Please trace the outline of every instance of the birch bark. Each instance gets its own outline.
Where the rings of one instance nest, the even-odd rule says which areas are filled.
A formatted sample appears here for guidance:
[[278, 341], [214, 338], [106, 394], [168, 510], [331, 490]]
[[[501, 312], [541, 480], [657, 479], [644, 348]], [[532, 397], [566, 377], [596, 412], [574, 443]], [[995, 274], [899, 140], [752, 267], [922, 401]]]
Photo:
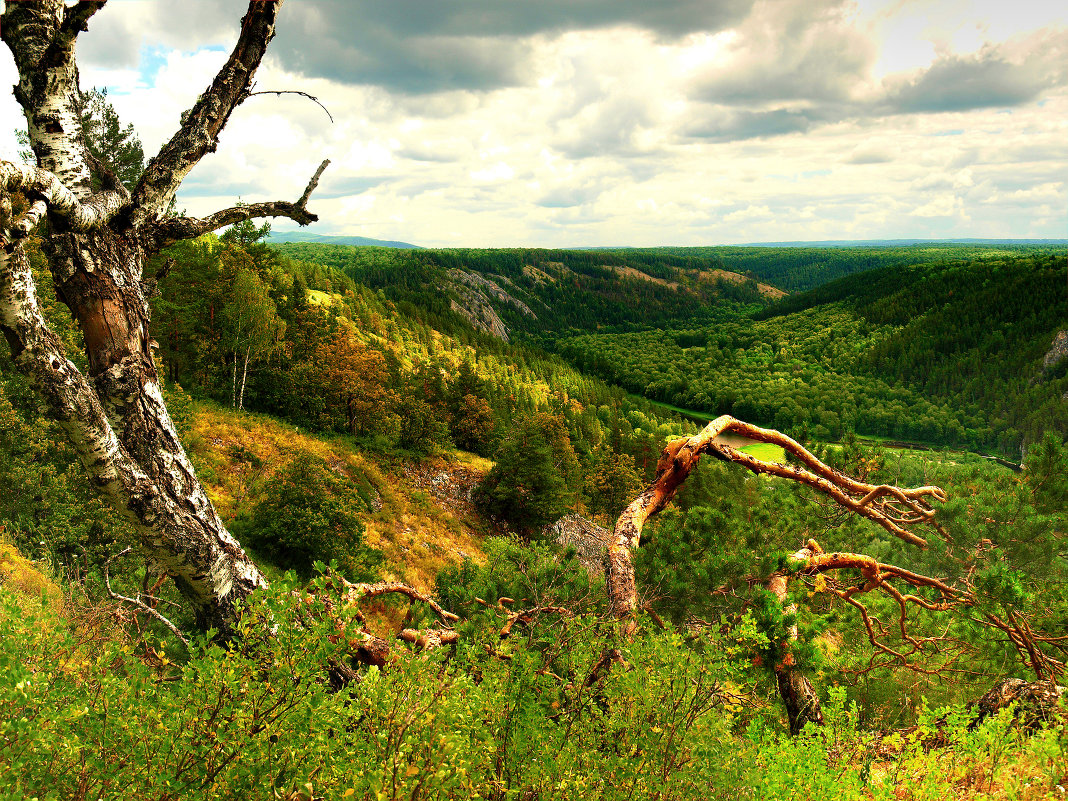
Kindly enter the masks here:
[[[5, 213], [0, 232], [0, 326], [18, 369], [28, 376], [72, 441], [92, 481], [134, 524], [144, 550], [170, 574], [204, 628], [216, 628], [224, 639], [233, 634], [239, 602], [267, 581], [224, 525], [197, 478], [166, 409], [152, 353], [148, 304], [142, 282], [146, 260], [167, 244], [254, 216], [289, 216], [304, 225], [316, 219], [305, 206], [327, 162], [322, 165], [297, 203], [263, 203], [221, 211], [206, 219], [162, 218], [172, 196], [192, 167], [218, 144], [218, 137], [233, 110], [249, 93], [252, 79], [272, 36], [281, 0], [250, 1], [234, 51], [170, 141], [151, 161], [131, 197], [86, 150], [75, 105], [80, 93], [75, 52], [76, 38], [108, 0], [83, 0], [70, 7], [60, 0], [7, 3], [0, 21], [0, 37], [12, 52], [20, 76], [14, 94], [23, 109], [37, 168], [0, 161], [0, 199]], [[84, 376], [67, 357], [42, 314], [21, 240], [47, 212], [51, 224], [42, 244], [58, 294], [71, 311], [83, 332], [89, 368]], [[30, 199], [29, 212], [11, 220], [12, 194], [18, 192]], [[105, 189], [93, 195], [90, 174], [98, 173]]]

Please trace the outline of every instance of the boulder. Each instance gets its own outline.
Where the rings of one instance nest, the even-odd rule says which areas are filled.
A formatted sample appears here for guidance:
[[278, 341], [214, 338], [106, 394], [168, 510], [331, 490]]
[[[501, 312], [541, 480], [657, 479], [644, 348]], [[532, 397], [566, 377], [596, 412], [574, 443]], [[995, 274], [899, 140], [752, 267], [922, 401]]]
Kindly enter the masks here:
[[1052, 682], [1029, 682], [1016, 678], [1009, 678], [1000, 682], [984, 695], [969, 706], [978, 713], [972, 726], [977, 726], [988, 716], [996, 714], [1001, 710], [1015, 703], [1014, 719], [1025, 728], [1032, 728], [1051, 719], [1057, 708], [1057, 703], [1065, 689]]

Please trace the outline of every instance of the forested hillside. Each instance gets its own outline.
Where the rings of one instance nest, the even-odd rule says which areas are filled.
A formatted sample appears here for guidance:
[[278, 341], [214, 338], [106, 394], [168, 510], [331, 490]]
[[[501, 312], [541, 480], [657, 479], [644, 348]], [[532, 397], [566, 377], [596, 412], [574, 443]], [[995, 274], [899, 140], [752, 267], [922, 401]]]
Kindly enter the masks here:
[[[388, 296], [444, 317], [462, 305], [464, 286], [453, 278], [460, 270], [487, 281], [494, 290], [481, 296], [512, 332], [568, 358], [576, 366], [648, 398], [712, 415], [725, 413], [821, 439], [838, 439], [846, 432], [994, 452], [1020, 459], [1021, 449], [1048, 430], [1068, 432], [1064, 365], [1042, 366], [1056, 333], [1068, 324], [1064, 259], [1044, 246], [922, 246], [871, 250], [832, 248], [794, 253], [794, 249], [749, 248], [744, 256], [769, 265], [780, 254], [786, 270], [810, 263], [837, 265], [833, 271], [850, 272], [887, 261], [897, 265], [845, 276], [805, 292], [778, 299], [751, 280], [739, 283], [723, 277], [720, 256], [676, 256], [657, 251], [578, 252], [514, 251], [396, 251], [286, 244], [285, 251], [343, 271], [352, 278], [381, 288]], [[982, 258], [949, 261], [950, 256], [979, 253]]]
[[[726, 273], [718, 259], [639, 252], [560, 251], [525, 249], [479, 250], [426, 250], [412, 251], [305, 244], [276, 245], [277, 251], [297, 259], [338, 269], [355, 281], [383, 291], [391, 300], [415, 304], [442, 314], [454, 300], [465, 306], [463, 274], [477, 276], [490, 284], [475, 283], [511, 332], [528, 333], [600, 329], [623, 330], [719, 319], [723, 308], [749, 302], [762, 302], [761, 286], [738, 275]], [[772, 286], [763, 290], [779, 296]]]
[[1062, 397], [1068, 389], [1063, 362], [1045, 367], [1044, 358], [1067, 319], [1064, 257], [1047, 256], [888, 268], [843, 279], [782, 301], [749, 318], [736, 317], [714, 326], [656, 329], [626, 334], [593, 334], [557, 340], [558, 349], [577, 365], [649, 397], [711, 414], [728, 413], [784, 429], [809, 431], [816, 439], [837, 438], [847, 431], [939, 445], [997, 450], [1011, 457], [1048, 430], [1068, 432], [1068, 411]]
[[798, 245], [789, 247], [775, 246], [728, 246], [673, 248], [660, 248], [636, 251], [640, 253], [661, 253], [719, 260], [725, 269], [751, 276], [790, 291], [805, 291], [846, 276], [884, 267], [904, 267], [915, 264], [991, 259], [995, 260], [1018, 256], [1064, 254], [1064, 243], [1022, 243], [1018, 244], [963, 242], [924, 242], [910, 244], [846, 245], [827, 247]]
[[[221, 185], [197, 164], [211, 152], [218, 175], [233, 178], [231, 114], [247, 123], [262, 95], [325, 104], [303, 90], [256, 90], [256, 72], [272, 39], [284, 45], [271, 75], [287, 76], [287, 34], [316, 47], [353, 38], [349, 4], [285, 4], [318, 18], [316, 35], [277, 28], [281, 2], [249, 2], [230, 56], [151, 158], [101, 90], [83, 91], [75, 43], [108, 2], [6, 2], [1, 33], [20, 78], [13, 95], [26, 117], [18, 161], [0, 160], [0, 796], [30, 801], [423, 799], [500, 801], [694, 799], [888, 801], [1060, 799], [1068, 782], [1068, 550], [1068, 340], [1063, 249], [962, 246], [873, 249], [427, 250], [297, 242], [270, 248], [268, 216], [314, 224], [319, 196], [352, 213], [367, 187], [400, 192], [391, 165], [431, 164], [425, 148], [362, 141], [385, 118], [369, 108], [356, 129], [341, 121], [330, 145], [355, 137], [336, 178], [323, 158], [296, 201], [240, 202], [198, 218], [178, 210], [180, 197], [209, 198]], [[440, 75], [443, 52], [491, 41], [494, 13], [452, 18], [458, 40], [428, 14], [418, 37], [404, 38], [368, 5], [358, 10], [390, 74], [403, 48]], [[584, 6], [581, 32], [532, 4], [505, 26], [550, 46], [643, 20]], [[360, 103], [370, 98], [437, 153], [422, 97], [442, 113], [426, 74], [414, 96], [358, 76]], [[151, 38], [172, 7], [153, 2], [142, 7], [143, 54], [186, 83], [185, 55]], [[295, 125], [239, 170], [266, 162], [288, 172], [275, 150], [319, 148]], [[357, 72], [338, 49], [300, 53], [304, 78], [326, 77], [309, 54]], [[637, 28], [666, 53], [681, 12]], [[937, 450], [869, 446], [857, 433], [923, 439]], [[549, 190], [535, 214], [570, 216], [571, 193]], [[160, 76], [141, 69], [138, 90], [173, 98]], [[1022, 466], [941, 445], [1021, 453]], [[354, 164], [383, 166], [380, 177], [350, 174]], [[514, 173], [504, 160], [483, 176]]]
[[[1014, 731], [1005, 716], [969, 735], [965, 713], [938, 725], [939, 706], [974, 699], [1003, 675], [1045, 676], [1064, 660], [1056, 635], [1065, 618], [1063, 532], [1068, 453], [1056, 438], [1035, 447], [1023, 476], [966, 456], [893, 455], [859, 448], [847, 432], [881, 408], [896, 421], [912, 419], [920, 397], [875, 378], [880, 343], [937, 340], [948, 302], [1019, 285], [1035, 299], [1064, 273], [1046, 258], [986, 265], [986, 288], [968, 265], [917, 267], [882, 291], [872, 276], [773, 306], [756, 293], [741, 299], [722, 286], [673, 287], [596, 265], [582, 252], [567, 262], [493, 252], [405, 267], [389, 292], [384, 285], [392, 252], [357, 249], [360, 271], [285, 256], [259, 243], [265, 229], [244, 225], [172, 248], [153, 316], [161, 366], [171, 380], [167, 401], [218, 509], [277, 585], [248, 612], [287, 620], [284, 599], [297, 579], [327, 598], [333, 585], [314, 566], [327, 561], [352, 580], [406, 580], [460, 616], [457, 646], [403, 661], [339, 694], [324, 694], [316, 666], [336, 662], [340, 640], [305, 621], [300, 636], [224, 652], [203, 640], [181, 647], [157, 620], [116, 598], [150, 595], [185, 632], [194, 624], [147, 566], [119, 573], [116, 557], [133, 537], [119, 516], [95, 497], [46, 411], [6, 360], [0, 361], [5, 539], [2, 628], [8, 669], [3, 702], [18, 721], [51, 709], [48, 724], [6, 729], [33, 762], [5, 761], [4, 775], [29, 787], [68, 787], [69, 762], [56, 749], [92, 755], [91, 787], [116, 782], [150, 797], [167, 784], [191, 791], [213, 777], [221, 797], [254, 783], [269, 761], [278, 787], [332, 788], [340, 796], [433, 788], [444, 797], [506, 797], [487, 788], [525, 788], [566, 798], [575, 786], [613, 798], [654, 792], [682, 800], [707, 787], [759, 787], [769, 797], [856, 798], [891, 797], [902, 771], [933, 794], [971, 784], [1009, 799], [1037, 775], [1041, 789], [1060, 781], [1058, 728], [1037, 737]], [[616, 641], [600, 578], [588, 574], [571, 551], [540, 541], [542, 526], [571, 511], [607, 525], [654, 472], [663, 443], [695, 427], [537, 350], [478, 331], [415, 279], [421, 269], [505, 276], [507, 264], [570, 275], [575, 297], [627, 297], [632, 286], [656, 290], [619, 310], [557, 308], [547, 319], [570, 327], [637, 327], [642, 302], [676, 322], [698, 303], [704, 325], [567, 336], [529, 324], [519, 334], [558, 346], [573, 362], [610, 377], [649, 374], [640, 391], [697, 406], [687, 393], [719, 374], [733, 381], [733, 412], [759, 420], [764, 409], [809, 411], [808, 436], [844, 436], [843, 445], [816, 450], [829, 463], [871, 482], [940, 484], [949, 495], [927, 550], [905, 548], [880, 527], [834, 511], [801, 488], [712, 462], [695, 473], [649, 531], [635, 563], [650, 626], [627, 644]], [[968, 605], [909, 609], [903, 628], [882, 627], [901, 611], [892, 593], [845, 604], [840, 579], [816, 575], [800, 578], [790, 613], [763, 584], [807, 538], [828, 551], [860, 553], [911, 572], [960, 582]], [[778, 686], [786, 654], [819, 688], [824, 725], [790, 742]], [[102, 717], [79, 718], [89, 692], [125, 721], [179, 714], [189, 735], [177, 744], [134, 727], [101, 729]], [[888, 741], [872, 733], [918, 722], [972, 749], [948, 774], [926, 755], [923, 736]], [[351, 624], [383, 633], [430, 622], [418, 608], [379, 602]], [[1037, 307], [1034, 319], [1007, 305], [995, 331], [1037, 338], [1057, 316]], [[240, 690], [247, 669], [265, 661], [285, 671], [259, 677], [275, 690]], [[44, 293], [53, 323], [74, 349], [82, 336]], [[568, 291], [529, 285], [528, 300], [570, 304]], [[828, 386], [853, 399], [832, 433]], [[606, 642], [621, 645], [622, 666], [598, 677]], [[84, 665], [76, 682], [46, 666], [71, 658]], [[157, 761], [152, 772], [125, 758], [135, 742]], [[48, 691], [30, 697], [18, 683], [45, 671]], [[980, 323], [966, 343], [992, 348]], [[114, 682], [103, 667], [121, 661], [127, 678]], [[1060, 387], [1061, 366], [1034, 387]], [[834, 752], [835, 773], [811, 772]], [[688, 274], [632, 261], [667, 278]], [[1042, 359], [1036, 343], [1013, 364]], [[1011, 626], [1026, 626], [1033, 658]], [[621, 748], [603, 749], [606, 731]], [[62, 607], [38, 598], [65, 595]]]

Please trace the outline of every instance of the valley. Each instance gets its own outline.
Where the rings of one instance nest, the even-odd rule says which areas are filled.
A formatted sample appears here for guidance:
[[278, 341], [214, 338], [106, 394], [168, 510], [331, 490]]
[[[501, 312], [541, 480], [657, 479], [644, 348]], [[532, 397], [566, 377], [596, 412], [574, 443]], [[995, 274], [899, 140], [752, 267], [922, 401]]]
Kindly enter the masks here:
[[1058, 4], [898, 3], [352, 2], [249, 0], [244, 10], [206, 1], [0, 0], [0, 69], [9, 83], [0, 146], [0, 798], [35, 801], [1064, 801], [1068, 770], [1068, 283], [1065, 20]]
[[[725, 650], [713, 669], [737, 688], [724, 729], [687, 732], [687, 748], [755, 748], [766, 759], [768, 745], [743, 746], [731, 731], [792, 724], [784, 718], [775, 687], [783, 608], [770, 600], [758, 577], [772, 575], [807, 540], [827, 552], [863, 554], [911, 574], [944, 577], [969, 595], [967, 612], [908, 613], [908, 628], [864, 628], [896, 614], [892, 596], [841, 604], [839, 579], [806, 578], [795, 596], [797, 640], [789, 647], [826, 699], [825, 715], [849, 716], [849, 747], [866, 755], [885, 789], [892, 770], [907, 769], [943, 788], [937, 773], [921, 765], [919, 745], [897, 757], [876, 756], [871, 733], [930, 720], [931, 710], [979, 697], [992, 680], [1036, 668], [1019, 642], [989, 623], [1010, 614], [1027, 627], [1042, 664], [1059, 664], [1065, 562], [1066, 364], [1046, 357], [1064, 321], [1064, 259], [1043, 249], [968, 251], [975, 260], [926, 262], [899, 248], [904, 265], [853, 274], [840, 252], [827, 259], [847, 274], [807, 291], [769, 292], [753, 275], [725, 274], [719, 257], [675, 252], [440, 251], [301, 243], [264, 247], [248, 226], [237, 237], [208, 237], [172, 249], [182, 268], [165, 278], [155, 315], [168, 406], [209, 497], [230, 528], [278, 589], [340, 573], [355, 581], [400, 582], [438, 598], [464, 621], [456, 631], [476, 648], [448, 656], [492, 677], [483, 698], [467, 689], [450, 704], [491, 703], [513, 691], [499, 667], [519, 653], [538, 684], [590, 669], [596, 654], [583, 655], [593, 642], [573, 626], [603, 627], [604, 585], [596, 558], [617, 516], [653, 477], [664, 447], [723, 413], [782, 430], [804, 443], [818, 459], [869, 482], [945, 488], [928, 549], [904, 548], [882, 528], [841, 512], [808, 489], [707, 458], [680, 489], [674, 503], [649, 524], [633, 564], [640, 587], [649, 588], [643, 615]], [[49, 586], [71, 580], [87, 598], [100, 598], [103, 571], [133, 532], [85, 486], [70, 453], [19, 375], [0, 361], [3, 537], [14, 579], [7, 586]], [[699, 654], [671, 638], [643, 634], [628, 651], [653, 677], [708, 669], [668, 653]], [[566, 609], [567, 618], [530, 627], [527, 643], [478, 648], [508, 622], [506, 603]], [[388, 639], [412, 625], [430, 625], [417, 607], [378, 600], [364, 605], [361, 632]], [[1017, 743], [1010, 768], [1000, 774], [1004, 799], [1051, 747], [1046, 739]], [[720, 440], [764, 462], [797, 465], [781, 446], [726, 435]], [[167, 664], [209, 665], [213, 657], [195, 649], [190, 654], [168, 645], [144, 660], [149, 670], [170, 670]], [[133, 595], [156, 580], [148, 564], [108, 585]], [[155, 585], [169, 615], [184, 630], [196, 628], [166, 585]], [[541, 713], [522, 720], [531, 748], [553, 742]], [[54, 325], [75, 346], [81, 334], [43, 296]], [[653, 685], [625, 691], [660, 710], [666, 695]], [[1005, 469], [984, 456], [1001, 453], [1011, 463], [1026, 449], [1027, 471]], [[137, 636], [167, 639], [150, 617], [139, 617]], [[547, 683], [537, 696], [584, 715]], [[69, 613], [48, 612], [47, 628], [62, 638]], [[589, 643], [565, 654], [552, 645], [560, 635]], [[553, 524], [564, 518], [571, 532], [557, 546]], [[847, 782], [859, 782], [861, 761], [842, 768]], [[18, 617], [0, 618], [22, 643]], [[759, 783], [751, 774], [704, 780]], [[96, 641], [104, 654], [125, 639]], [[389, 675], [423, 683], [431, 680], [406, 672]], [[267, 336], [248, 328], [249, 309]], [[961, 762], [961, 770], [976, 772], [985, 762]], [[915, 699], [910, 712], [898, 706], [902, 696]]]

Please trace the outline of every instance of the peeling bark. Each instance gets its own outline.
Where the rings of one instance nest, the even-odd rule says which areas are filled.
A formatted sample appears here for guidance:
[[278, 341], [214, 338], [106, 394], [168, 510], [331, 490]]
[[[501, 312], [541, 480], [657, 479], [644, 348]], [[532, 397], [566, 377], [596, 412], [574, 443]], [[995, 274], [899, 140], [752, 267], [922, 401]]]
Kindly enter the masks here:
[[[796, 622], [789, 627], [787, 639], [779, 643], [780, 658], [772, 667], [781, 699], [787, 711], [791, 735], [798, 735], [809, 722], [821, 726], [824, 722], [819, 697], [813, 685], [803, 674], [793, 654], [793, 648], [798, 638], [798, 627]], [[774, 594], [785, 614], [797, 615], [796, 604], [788, 604], [788, 579], [786, 574], [781, 572], [772, 576], [767, 583], [768, 590]], [[807, 562], [814, 554], [811, 548], [807, 547], [795, 553], [792, 559]]]
[[[203, 628], [216, 628], [224, 639], [232, 635], [238, 604], [254, 589], [266, 586], [266, 579], [229, 534], [198, 480], [167, 412], [152, 354], [144, 265], [162, 246], [254, 216], [287, 216], [304, 225], [317, 219], [305, 206], [328, 162], [322, 164], [297, 202], [260, 203], [222, 211], [203, 219], [159, 220], [182, 180], [205, 154], [215, 149], [221, 131], [235, 107], [248, 95], [254, 73], [270, 41], [281, 0], [250, 1], [233, 53], [167, 145], [151, 160], [132, 196], [110, 179], [85, 148], [75, 102], [80, 95], [75, 50], [76, 38], [105, 0], [85, 0], [69, 7], [61, 0], [8, 3], [0, 21], [0, 37], [11, 50], [20, 77], [14, 93], [26, 116], [30, 142], [38, 161], [37, 167], [0, 162], [0, 205], [10, 210], [10, 193], [21, 192], [30, 200], [29, 210], [17, 220], [5, 220], [0, 235], [0, 326], [18, 369], [28, 376], [72, 442], [93, 483], [134, 525], [145, 553], [171, 575]], [[42, 315], [28, 262], [20, 242], [47, 213], [52, 226], [43, 243], [58, 296], [70, 309], [84, 335], [89, 371], [84, 376], [69, 359]], [[103, 174], [104, 191], [92, 193], [90, 173]]]

